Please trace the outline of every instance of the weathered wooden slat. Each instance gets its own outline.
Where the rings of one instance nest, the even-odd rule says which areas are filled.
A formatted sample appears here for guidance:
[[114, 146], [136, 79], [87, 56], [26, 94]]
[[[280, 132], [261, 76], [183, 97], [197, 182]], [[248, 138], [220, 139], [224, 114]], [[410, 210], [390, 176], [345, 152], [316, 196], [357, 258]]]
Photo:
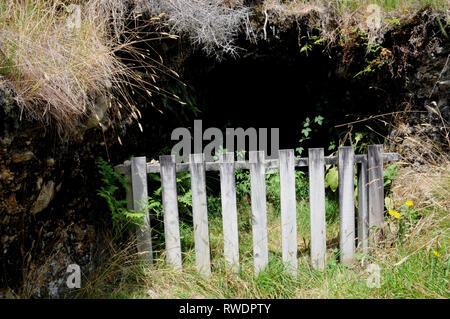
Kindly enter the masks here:
[[297, 274], [297, 234], [296, 211], [295, 171], [294, 154], [294, 150], [280, 150], [279, 155], [280, 189], [281, 219], [282, 247], [282, 258], [287, 270], [293, 274]]
[[163, 204], [164, 224], [166, 251], [166, 260], [169, 265], [176, 269], [182, 269], [181, 247], [179, 223], [178, 203], [176, 177], [175, 158], [175, 155], [160, 156], [161, 172], [162, 198]]
[[352, 146], [345, 147], [339, 147], [338, 152], [339, 161], [338, 165], [339, 171], [339, 218], [340, 231], [339, 235], [340, 241], [340, 261], [344, 264], [352, 264], [355, 260], [355, 225], [354, 192], [354, 150]]
[[196, 266], [198, 272], [207, 276], [211, 275], [210, 251], [209, 240], [208, 217], [207, 205], [206, 184], [204, 154], [190, 154], [190, 172], [191, 178], [192, 200], [194, 235], [196, 258]]
[[136, 229], [137, 247], [139, 253], [142, 259], [151, 265], [153, 261], [152, 244], [150, 222], [148, 207], [147, 173], [146, 172], [146, 157], [133, 157], [131, 161], [131, 174], [133, 198], [133, 209], [137, 212], [139, 211], [144, 213], [143, 225]]
[[[265, 166], [266, 170], [271, 169], [275, 169], [279, 167], [279, 159], [271, 159], [265, 161]], [[206, 162], [205, 167], [206, 171], [220, 171], [220, 162]], [[382, 158], [384, 162], [390, 162], [398, 160], [398, 153], [383, 153]], [[250, 165], [248, 161], [236, 161], [234, 165], [236, 170], [246, 170], [250, 169]], [[147, 163], [147, 173], [160, 173], [160, 164], [153, 164]], [[304, 167], [308, 166], [308, 158], [295, 158], [295, 167]], [[330, 157], [325, 157], [324, 160], [326, 165], [338, 165], [338, 156], [332, 156]], [[185, 172], [189, 171], [189, 163], [178, 163], [176, 166], [176, 172]], [[360, 154], [362, 155], [355, 155], [355, 163], [360, 163], [364, 160], [367, 160], [367, 155]], [[126, 163], [116, 166], [116, 170], [117, 169], [124, 174], [126, 173], [126, 166], [130, 164], [126, 162]]]
[[133, 193], [132, 189], [131, 172], [131, 160], [126, 162], [130, 162], [129, 165], [124, 166], [119, 170], [116, 165], [116, 170], [117, 170], [122, 174], [124, 175], [127, 180], [126, 196], [127, 204], [127, 209], [132, 211], [133, 207]]
[[266, 200], [265, 167], [264, 169], [264, 152], [260, 151], [249, 151], [250, 168], [251, 190], [252, 223], [253, 242], [254, 268], [255, 275], [258, 275], [261, 270], [268, 265], [268, 248], [267, 225]]
[[382, 153], [383, 145], [368, 145], [368, 187], [369, 199], [369, 236], [377, 242], [377, 238], [372, 238], [373, 237], [370, 231], [375, 226], [379, 228], [383, 226], [384, 220], [384, 192], [383, 169], [383, 163], [381, 153]]
[[318, 270], [324, 270], [326, 263], [326, 234], [325, 211], [325, 194], [324, 171], [324, 148], [312, 148], [308, 150], [309, 156], [309, 180], [310, 202], [310, 206], [311, 246], [311, 259], [313, 267]]
[[227, 263], [235, 273], [239, 273], [239, 248], [238, 229], [237, 210], [234, 163], [234, 153], [223, 153], [220, 157], [220, 181], [221, 191], [222, 213], [223, 226], [224, 246], [224, 252], [225, 260]]
[[363, 160], [358, 166], [358, 190], [357, 194], [358, 200], [358, 248], [363, 254], [368, 252], [369, 243], [368, 238], [369, 240], [369, 227], [368, 194], [368, 185], [367, 164], [367, 160]]

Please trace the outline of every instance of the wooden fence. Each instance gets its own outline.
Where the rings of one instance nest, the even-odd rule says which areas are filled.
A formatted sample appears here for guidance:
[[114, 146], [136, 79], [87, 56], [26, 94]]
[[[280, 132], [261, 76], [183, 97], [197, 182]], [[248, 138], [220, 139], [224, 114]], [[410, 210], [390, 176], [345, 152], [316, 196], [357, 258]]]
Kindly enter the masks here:
[[[147, 173], [159, 173], [161, 177], [166, 255], [167, 263], [178, 270], [182, 268], [176, 177], [176, 172], [189, 171], [191, 178], [193, 223], [197, 271], [208, 276], [211, 270], [205, 171], [219, 171], [221, 192], [224, 242], [224, 256], [227, 263], [235, 272], [239, 271], [239, 255], [237, 211], [235, 181], [235, 170], [250, 169], [254, 270], [256, 274], [268, 264], [268, 250], [265, 173], [269, 169], [279, 169], [280, 177], [281, 228], [282, 238], [282, 260], [291, 273], [297, 272], [297, 232], [295, 178], [295, 168], [308, 166], [309, 178], [310, 229], [311, 233], [310, 248], [312, 266], [321, 271], [326, 266], [325, 181], [325, 165], [338, 165], [339, 173], [339, 235], [340, 261], [346, 264], [354, 262], [356, 246], [366, 253], [370, 243], [370, 233], [374, 228], [382, 226], [384, 219], [384, 199], [383, 162], [398, 161], [398, 153], [382, 153], [382, 145], [369, 145], [367, 155], [355, 155], [352, 147], [339, 147], [338, 156], [324, 157], [324, 148], [308, 148], [308, 158], [295, 158], [293, 150], [280, 150], [278, 159], [266, 160], [262, 151], [249, 152], [249, 161], [234, 161], [234, 153], [222, 153], [218, 162], [204, 162], [204, 154], [191, 154], [189, 163], [175, 163], [175, 155], [161, 156], [158, 164], [146, 163], [145, 157], [135, 157], [116, 168], [132, 180], [132, 189], [126, 193], [130, 207], [137, 211], [146, 206], [147, 200]], [[138, 249], [148, 262], [152, 262], [152, 244], [149, 211], [145, 210], [145, 222], [143, 227], [137, 230]], [[355, 219], [354, 188], [354, 169], [357, 163], [358, 191], [358, 213]]]

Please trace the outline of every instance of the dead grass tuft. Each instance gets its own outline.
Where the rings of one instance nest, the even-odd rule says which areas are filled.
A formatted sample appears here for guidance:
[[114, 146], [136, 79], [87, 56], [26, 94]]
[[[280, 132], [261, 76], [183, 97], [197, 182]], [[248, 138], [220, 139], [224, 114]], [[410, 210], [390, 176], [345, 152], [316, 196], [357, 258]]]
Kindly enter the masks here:
[[26, 110], [26, 114], [46, 124], [56, 124], [60, 133], [74, 132], [82, 123], [86, 123], [89, 117], [97, 126], [104, 114], [112, 108], [117, 117], [121, 117], [120, 112], [126, 110], [137, 114], [137, 109], [127, 100], [125, 86], [132, 83], [143, 81], [134, 69], [128, 66], [116, 56], [117, 51], [126, 52], [132, 56], [139, 56], [139, 52], [134, 52], [133, 45], [136, 41], [131, 31], [124, 35], [127, 8], [126, 1], [99, 0], [77, 1], [70, 2], [59, 0], [50, 1], [42, 0], [34, 0], [12, 1], [0, 0], [0, 74], [15, 86], [18, 104]]

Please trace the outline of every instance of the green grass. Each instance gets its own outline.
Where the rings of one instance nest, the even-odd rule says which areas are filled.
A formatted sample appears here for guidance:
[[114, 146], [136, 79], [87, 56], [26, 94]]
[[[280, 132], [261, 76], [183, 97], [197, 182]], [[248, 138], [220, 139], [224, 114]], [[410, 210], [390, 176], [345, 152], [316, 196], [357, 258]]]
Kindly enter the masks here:
[[[392, 183], [388, 196], [392, 197], [395, 208], [401, 213], [399, 219], [386, 213], [385, 240], [367, 254], [356, 253], [357, 262], [348, 266], [339, 263], [339, 210], [336, 193], [327, 190], [326, 199], [327, 242], [327, 266], [322, 272], [312, 269], [309, 255], [310, 241], [309, 204], [304, 185], [305, 177], [299, 173], [296, 190], [304, 196], [297, 196], [298, 274], [294, 276], [284, 270], [281, 253], [281, 224], [279, 206], [279, 190], [271, 179], [277, 180], [277, 174], [271, 175], [267, 182], [268, 203], [267, 209], [269, 256], [269, 265], [255, 278], [253, 266], [252, 232], [250, 199], [244, 190], [240, 195], [238, 205], [238, 214], [240, 270], [238, 274], [233, 273], [225, 263], [223, 255], [223, 238], [220, 206], [214, 199], [209, 206], [209, 228], [212, 274], [208, 279], [196, 272], [192, 218], [189, 214], [181, 216], [180, 232], [182, 248], [183, 270], [174, 270], [165, 264], [163, 228], [156, 217], [162, 219], [161, 214], [154, 214], [152, 221], [154, 242], [155, 262], [152, 267], [144, 265], [136, 256], [134, 243], [125, 243], [112, 239], [96, 269], [88, 278], [83, 278], [83, 287], [74, 297], [93, 298], [312, 298], [450, 298], [449, 282], [450, 216], [449, 212], [450, 166], [446, 164], [439, 166], [430, 166], [426, 173], [418, 173], [408, 166], [400, 168]], [[368, 270], [376, 264], [380, 270], [379, 288], [368, 284], [368, 280], [375, 276]], [[241, 177], [239, 183], [247, 184], [247, 177]], [[409, 208], [404, 204], [410, 201]]]
[[[364, 0], [360, 1], [352, 0], [336, 0], [334, 1], [325, 1], [328, 3], [332, 2], [337, 10], [342, 13], [345, 12], [352, 12], [358, 9], [363, 8], [370, 4], [376, 4], [385, 11], [410, 11], [415, 9], [422, 8], [429, 6], [434, 10], [441, 12], [445, 12], [445, 10], [449, 8], [449, 3], [445, 0]], [[319, 3], [324, 3], [324, 1], [315, 1]]]
[[[221, 218], [212, 216], [210, 220], [210, 238], [212, 265], [212, 277], [206, 278], [195, 271], [195, 255], [192, 228], [184, 224], [181, 231], [183, 246], [183, 271], [175, 271], [164, 265], [164, 252], [159, 250], [155, 265], [150, 269], [135, 260], [129, 252], [119, 251], [112, 260], [108, 261], [106, 269], [103, 264], [89, 280], [87, 285], [79, 293], [78, 297], [125, 298], [295, 298], [449, 298], [449, 235], [450, 223], [447, 210], [434, 210], [427, 217], [427, 226], [430, 221], [436, 226], [411, 240], [396, 240], [386, 247], [377, 249], [369, 256], [358, 254], [358, 262], [353, 265], [346, 266], [339, 263], [337, 253], [338, 231], [338, 218], [330, 219], [327, 225], [327, 265], [324, 271], [316, 271], [311, 267], [309, 257], [309, 219], [308, 204], [304, 201], [298, 201], [298, 215], [299, 259], [298, 276], [293, 276], [284, 271], [284, 266], [281, 261], [280, 217], [278, 212], [269, 204], [268, 215], [269, 250], [270, 258], [269, 266], [256, 277], [253, 274], [252, 243], [250, 224], [250, 213], [248, 203], [240, 202], [239, 226], [240, 256], [241, 269], [239, 274], [233, 274], [227, 267], [223, 259], [223, 242]], [[375, 263], [381, 267], [381, 277], [380, 288], [371, 288], [366, 284], [370, 273], [365, 270], [369, 263]], [[335, 209], [334, 205], [327, 205], [328, 209]], [[438, 252], [439, 256], [434, 255], [434, 251]], [[399, 264], [405, 257], [409, 257]]]

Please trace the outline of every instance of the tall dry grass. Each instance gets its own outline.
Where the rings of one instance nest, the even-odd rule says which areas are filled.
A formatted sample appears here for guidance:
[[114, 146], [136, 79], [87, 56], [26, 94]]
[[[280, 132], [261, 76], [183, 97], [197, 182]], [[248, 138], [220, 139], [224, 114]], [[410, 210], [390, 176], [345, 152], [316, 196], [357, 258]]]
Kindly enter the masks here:
[[392, 138], [397, 144], [395, 149], [400, 155], [400, 166], [396, 177], [393, 183], [390, 196], [397, 208], [401, 206], [407, 200], [414, 202], [414, 211], [419, 212], [419, 219], [415, 221], [407, 221], [409, 242], [410, 247], [430, 249], [436, 243], [438, 238], [443, 236], [448, 239], [448, 229], [442, 229], [450, 224], [450, 155], [448, 151], [450, 146], [450, 138], [448, 134], [448, 123], [438, 114], [443, 123], [438, 135], [430, 135], [424, 132], [424, 128], [428, 127], [427, 123], [417, 124], [413, 130], [407, 123], [397, 123], [396, 133]]
[[117, 97], [128, 95], [124, 87], [133, 79], [134, 83], [142, 79], [138, 74], [117, 57], [117, 51], [127, 52], [132, 56], [138, 56], [132, 46], [137, 40], [128, 34], [124, 37], [127, 10], [126, 2], [107, 0], [68, 1], [56, 0], [0, 0], [0, 76], [13, 84], [16, 90], [18, 102], [28, 115], [47, 124], [55, 124], [61, 133], [73, 131], [88, 118], [97, 118], [109, 108], [114, 107], [118, 110], [126, 106], [134, 115], [138, 112], [131, 102], [121, 102], [116, 98], [112, 104], [110, 98], [113, 92]]

